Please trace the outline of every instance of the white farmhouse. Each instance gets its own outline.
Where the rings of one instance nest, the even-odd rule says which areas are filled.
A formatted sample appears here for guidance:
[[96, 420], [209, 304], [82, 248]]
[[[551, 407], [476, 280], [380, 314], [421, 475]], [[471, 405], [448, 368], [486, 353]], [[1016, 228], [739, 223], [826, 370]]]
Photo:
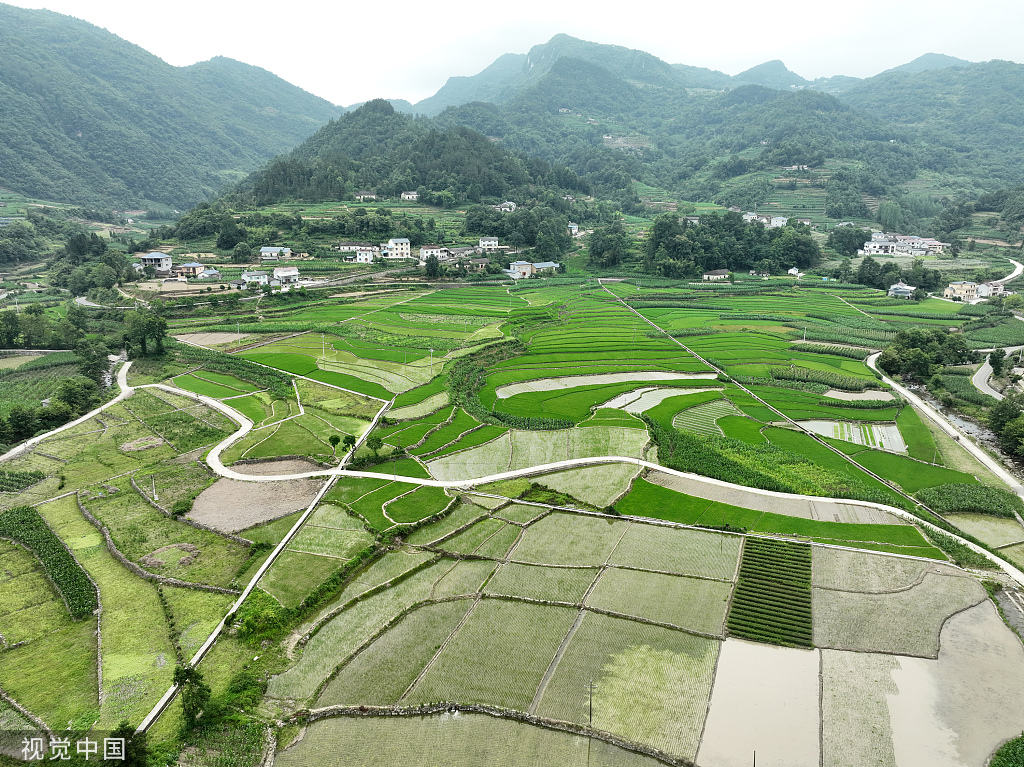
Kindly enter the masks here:
[[418, 192], [414, 191], [406, 191], [401, 193], [401, 200], [406, 201], [418, 201]]
[[273, 270], [273, 279], [277, 281], [282, 285], [296, 284], [299, 280], [299, 271], [297, 267], [292, 266], [290, 267], [278, 267]]
[[284, 247], [261, 247], [260, 252], [260, 258], [264, 260], [287, 259], [291, 257], [292, 252], [290, 248]]
[[247, 288], [251, 288], [255, 286], [261, 286], [269, 284], [269, 277], [267, 271], [242, 271], [241, 278]]
[[499, 248], [499, 242], [497, 237], [480, 237], [478, 248], [485, 253], [495, 251]]
[[440, 261], [444, 261], [451, 258], [451, 251], [446, 247], [432, 244], [420, 246], [419, 257], [420, 261], [425, 263], [426, 259], [431, 256], [435, 257]]
[[140, 257], [140, 262], [143, 268], [148, 266], [153, 268], [158, 272], [169, 272], [172, 266], [172, 257], [166, 254], [158, 252], [151, 252]]

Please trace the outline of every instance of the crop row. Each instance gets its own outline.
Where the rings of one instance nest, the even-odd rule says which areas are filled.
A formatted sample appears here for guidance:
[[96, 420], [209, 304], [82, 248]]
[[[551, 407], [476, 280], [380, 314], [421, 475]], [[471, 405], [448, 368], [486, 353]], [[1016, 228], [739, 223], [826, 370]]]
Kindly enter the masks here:
[[855, 400], [821, 399], [816, 404], [818, 405], [832, 407], [865, 410], [883, 410], [901, 406], [901, 401], [885, 400]]
[[169, 341], [167, 346], [172, 347], [177, 357], [188, 362], [195, 363], [213, 371], [228, 374], [263, 388], [268, 389], [273, 397], [279, 399], [287, 399], [293, 395], [290, 377], [281, 372], [261, 366], [243, 358], [207, 349]]
[[811, 549], [807, 544], [748, 538], [745, 542], [737, 584], [733, 597], [728, 620], [729, 632], [733, 635], [757, 641], [765, 641], [778, 644], [810, 647], [812, 644], [811, 571]]
[[0, 512], [0, 537], [15, 541], [32, 551], [41, 563], [47, 575], [64, 600], [72, 617], [77, 620], [91, 614], [98, 606], [96, 589], [83, 569], [56, 535], [46, 524], [34, 508], [22, 506]]
[[17, 492], [42, 480], [46, 476], [43, 472], [36, 470], [28, 471], [4, 470], [0, 472], [0, 492]]
[[974, 386], [971, 379], [965, 376], [944, 374], [939, 376], [943, 387], [957, 397], [971, 403], [983, 406], [991, 406], [996, 404], [996, 400], [991, 396], [980, 391]]
[[791, 346], [792, 351], [840, 356], [860, 360], [864, 360], [872, 353], [866, 349], [860, 349], [843, 346], [796, 343]]
[[1005, 490], [980, 485], [955, 483], [941, 485], [921, 490], [915, 495], [931, 508], [940, 513], [971, 512], [1009, 518], [1014, 518], [1014, 513], [1024, 514], [1024, 502], [1015, 494]]
[[[828, 387], [822, 384], [805, 381], [791, 380], [781, 380], [770, 378], [736, 375], [738, 376], [730, 376], [732, 380], [739, 384], [747, 386], [762, 386], [810, 392], [814, 394], [823, 394], [828, 391]], [[714, 363], [717, 367], [721, 367], [721, 364]]]
[[770, 368], [769, 373], [772, 379], [804, 381], [819, 383], [837, 389], [851, 391], [862, 391], [868, 388], [879, 388], [877, 383], [873, 381], [831, 372], [797, 367], [793, 368]]

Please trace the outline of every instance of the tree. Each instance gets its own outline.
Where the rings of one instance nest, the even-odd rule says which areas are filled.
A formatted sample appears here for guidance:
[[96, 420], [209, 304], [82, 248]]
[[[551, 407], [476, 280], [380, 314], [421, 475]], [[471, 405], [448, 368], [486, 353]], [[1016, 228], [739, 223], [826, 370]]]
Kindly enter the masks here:
[[247, 263], [251, 260], [252, 254], [252, 248], [248, 243], [243, 241], [236, 244], [233, 249], [232, 258], [232, 263]]
[[832, 229], [825, 244], [843, 256], [853, 257], [871, 237], [858, 227], [845, 226]]
[[352, 450], [355, 446], [356, 442], [356, 437], [352, 435], [348, 434], [344, 436], [343, 442], [344, 446], [347, 452]]
[[122, 720], [120, 724], [111, 732], [110, 737], [123, 739], [125, 744], [124, 755], [124, 760], [119, 763], [124, 767], [145, 767], [149, 764], [150, 750], [148, 744], [148, 738], [146, 733], [137, 733], [127, 720]]
[[79, 369], [82, 374], [97, 383], [102, 383], [104, 374], [108, 372], [110, 368], [108, 357], [109, 351], [105, 344], [100, 341], [83, 339], [76, 344], [74, 350], [79, 362]]
[[375, 435], [370, 437], [366, 441], [366, 445], [373, 451], [375, 456], [378, 455], [379, 451], [383, 446], [383, 440], [378, 436]]
[[179, 687], [186, 730], [193, 730], [198, 720], [209, 703], [211, 692], [210, 688], [203, 680], [202, 674], [190, 665], [175, 667], [173, 678], [173, 683]]
[[426, 258], [425, 265], [425, 276], [429, 279], [434, 279], [438, 277], [440, 273], [439, 261], [436, 255], [430, 255]]
[[1024, 411], [1024, 395], [1010, 395], [992, 407], [989, 411], [987, 419], [989, 426], [998, 436], [1009, 422], [1019, 417]]
[[1001, 348], [996, 348], [989, 354], [988, 361], [992, 368], [993, 376], [998, 378], [1002, 376], [1004, 364], [1006, 358], [1006, 354], [1005, 350]]
[[999, 440], [1000, 446], [1003, 450], [1011, 455], [1018, 455], [1024, 452], [1024, 415], [1020, 415], [1006, 424], [999, 434]]
[[337, 434], [333, 434], [329, 436], [328, 441], [332, 448], [332, 454], [336, 455], [336, 451], [337, 447], [341, 441], [341, 437]]

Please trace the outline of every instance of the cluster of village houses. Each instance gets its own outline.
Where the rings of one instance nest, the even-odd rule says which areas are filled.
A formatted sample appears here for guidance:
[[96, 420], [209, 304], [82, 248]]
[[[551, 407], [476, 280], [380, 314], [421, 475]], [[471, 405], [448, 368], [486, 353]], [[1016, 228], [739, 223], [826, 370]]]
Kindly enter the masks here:
[[[510, 248], [499, 244], [498, 237], [481, 237], [475, 247], [450, 247], [435, 245], [423, 245], [417, 254], [420, 266], [425, 265], [426, 259], [432, 256], [443, 262], [461, 263], [473, 271], [485, 271], [492, 261], [486, 254], [502, 254]], [[151, 252], [141, 256], [133, 266], [140, 274], [148, 267], [153, 269], [155, 276], [166, 281], [220, 281], [222, 275], [218, 269], [196, 262], [173, 265], [171, 256], [160, 252]], [[411, 260], [415, 258], [408, 238], [392, 238], [388, 242], [377, 245], [367, 242], [342, 242], [333, 249], [352, 254], [345, 258], [345, 262], [371, 264], [377, 259]], [[285, 287], [299, 283], [300, 276], [297, 266], [281, 266], [270, 269], [245, 270], [238, 280], [229, 281], [229, 285], [234, 288]], [[554, 261], [532, 262], [518, 260], [511, 263], [503, 272], [514, 279], [555, 273], [560, 265]], [[261, 265], [293, 258], [292, 250], [286, 247], [263, 247], [260, 251]], [[577, 224], [570, 224], [570, 233], [574, 233]]]

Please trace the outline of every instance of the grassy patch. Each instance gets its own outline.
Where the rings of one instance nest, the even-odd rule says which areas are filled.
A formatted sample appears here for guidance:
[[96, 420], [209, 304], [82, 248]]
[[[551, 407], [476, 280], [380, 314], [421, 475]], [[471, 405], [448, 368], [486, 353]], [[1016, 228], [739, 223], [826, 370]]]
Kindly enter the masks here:
[[416, 522], [441, 511], [451, 502], [451, 498], [447, 496], [442, 488], [424, 486], [407, 495], [403, 496], [387, 505], [387, 515], [399, 524]]
[[317, 586], [324, 582], [341, 564], [338, 559], [290, 550], [285, 550], [278, 558], [260, 581], [260, 587], [272, 595], [286, 607], [296, 607]]

